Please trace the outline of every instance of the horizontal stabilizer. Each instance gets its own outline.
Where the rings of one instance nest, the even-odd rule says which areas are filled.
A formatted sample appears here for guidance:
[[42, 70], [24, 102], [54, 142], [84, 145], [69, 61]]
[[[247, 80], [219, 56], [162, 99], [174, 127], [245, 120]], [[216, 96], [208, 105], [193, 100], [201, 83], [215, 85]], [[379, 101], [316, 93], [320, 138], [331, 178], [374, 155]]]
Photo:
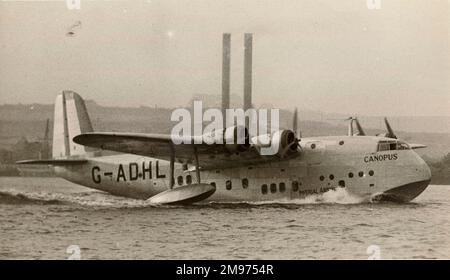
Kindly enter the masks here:
[[61, 166], [78, 165], [82, 164], [87, 163], [87, 159], [49, 159], [47, 160], [29, 160], [17, 161], [16, 164], [27, 165], [46, 165]]

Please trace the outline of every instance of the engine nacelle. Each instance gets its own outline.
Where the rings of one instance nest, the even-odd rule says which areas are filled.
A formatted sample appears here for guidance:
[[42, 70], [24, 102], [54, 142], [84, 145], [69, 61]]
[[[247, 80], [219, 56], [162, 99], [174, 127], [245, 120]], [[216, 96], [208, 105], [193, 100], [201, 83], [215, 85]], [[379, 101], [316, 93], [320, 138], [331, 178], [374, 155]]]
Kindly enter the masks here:
[[[279, 130], [272, 134], [262, 135], [252, 138], [252, 141], [261, 153], [263, 155], [277, 155], [281, 157], [285, 157], [286, 155], [290, 155], [298, 152], [298, 141], [299, 141], [296, 137], [294, 132], [290, 130]], [[264, 151], [264, 154], [261, 152]]]

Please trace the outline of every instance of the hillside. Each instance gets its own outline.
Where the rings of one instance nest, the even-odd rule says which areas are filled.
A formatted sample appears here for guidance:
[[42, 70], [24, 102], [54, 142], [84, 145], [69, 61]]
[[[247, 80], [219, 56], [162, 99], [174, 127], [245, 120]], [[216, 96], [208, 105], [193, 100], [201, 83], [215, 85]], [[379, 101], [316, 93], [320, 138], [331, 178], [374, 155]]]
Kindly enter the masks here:
[[[169, 133], [173, 124], [170, 121], [171, 109], [163, 108], [141, 107], [137, 108], [107, 107], [101, 106], [92, 101], [87, 101], [87, 106], [95, 131], [127, 131], [151, 133]], [[0, 105], [0, 150], [8, 150], [24, 136], [30, 141], [37, 141], [43, 138], [47, 118], [53, 119], [53, 105], [41, 104]], [[450, 152], [450, 133], [426, 133], [403, 131], [397, 131], [395, 121], [390, 121], [399, 137], [409, 142], [425, 144], [429, 148], [419, 151], [430, 158], [439, 159]], [[304, 112], [300, 111], [299, 116], [301, 120], [299, 124], [303, 137], [326, 135], [344, 135], [347, 131], [346, 123], [342, 121], [316, 120], [304, 120], [303, 116], [312, 117], [311, 112]], [[281, 128], [290, 128], [292, 121], [292, 113], [288, 111], [281, 111]], [[361, 122], [368, 134], [376, 134], [384, 131], [379, 129], [370, 128], [369, 121], [367, 125], [361, 117]], [[434, 118], [422, 117], [421, 122], [429, 121], [434, 123]]]

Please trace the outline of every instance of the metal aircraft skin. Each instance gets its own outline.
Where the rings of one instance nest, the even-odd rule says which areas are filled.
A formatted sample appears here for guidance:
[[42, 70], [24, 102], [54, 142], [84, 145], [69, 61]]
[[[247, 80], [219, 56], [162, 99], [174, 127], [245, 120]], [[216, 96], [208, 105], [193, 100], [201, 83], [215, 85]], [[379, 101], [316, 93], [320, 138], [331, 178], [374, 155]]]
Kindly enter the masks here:
[[[189, 203], [201, 201], [230, 202], [288, 200], [303, 198], [309, 195], [321, 193], [340, 187], [345, 188], [349, 194], [377, 200], [411, 201], [426, 189], [431, 179], [430, 169], [421, 157], [405, 142], [395, 138], [379, 136], [355, 135], [315, 137], [296, 139], [296, 132], [286, 130], [277, 134], [281, 144], [280, 153], [272, 156], [260, 155], [256, 146], [197, 145], [173, 145], [168, 135], [137, 134], [131, 133], [97, 133], [93, 131], [84, 102], [79, 95], [71, 91], [65, 91], [57, 96], [55, 106], [53, 148], [53, 159], [22, 161], [21, 164], [52, 164], [57, 175], [71, 182], [115, 195], [138, 199], [150, 199], [158, 197], [157, 203]], [[104, 150], [112, 150], [121, 154], [106, 155]], [[419, 144], [416, 148], [425, 147]]]

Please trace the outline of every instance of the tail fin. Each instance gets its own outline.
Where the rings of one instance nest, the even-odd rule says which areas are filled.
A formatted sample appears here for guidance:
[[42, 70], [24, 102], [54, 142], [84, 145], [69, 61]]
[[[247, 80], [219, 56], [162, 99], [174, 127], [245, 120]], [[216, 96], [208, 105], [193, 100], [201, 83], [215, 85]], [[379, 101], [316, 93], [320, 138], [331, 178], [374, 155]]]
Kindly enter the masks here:
[[76, 93], [72, 91], [64, 91], [56, 97], [54, 111], [53, 145], [52, 155], [54, 159], [58, 159], [72, 157], [80, 157], [92, 149], [78, 144], [77, 144], [72, 141], [73, 137], [82, 133], [91, 132], [93, 131], [91, 122], [83, 99]]

